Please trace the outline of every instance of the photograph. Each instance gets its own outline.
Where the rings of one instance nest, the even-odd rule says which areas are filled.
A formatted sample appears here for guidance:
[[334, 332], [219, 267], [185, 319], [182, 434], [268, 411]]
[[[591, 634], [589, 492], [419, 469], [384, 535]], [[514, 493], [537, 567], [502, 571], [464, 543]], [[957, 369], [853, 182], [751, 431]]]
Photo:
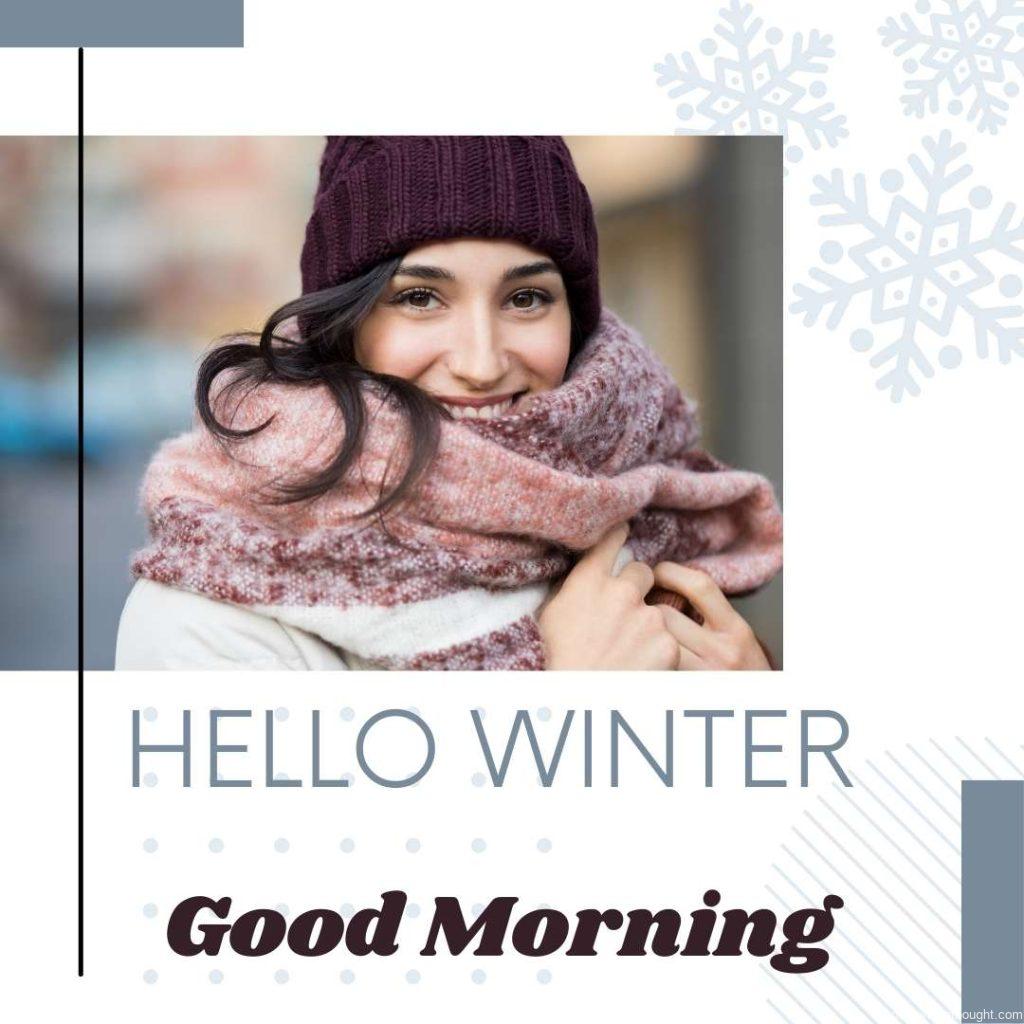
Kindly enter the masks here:
[[777, 136], [383, 136], [89, 138], [85, 153], [86, 349], [85, 647], [90, 669], [441, 670], [765, 670], [782, 668], [781, 243], [782, 152]]

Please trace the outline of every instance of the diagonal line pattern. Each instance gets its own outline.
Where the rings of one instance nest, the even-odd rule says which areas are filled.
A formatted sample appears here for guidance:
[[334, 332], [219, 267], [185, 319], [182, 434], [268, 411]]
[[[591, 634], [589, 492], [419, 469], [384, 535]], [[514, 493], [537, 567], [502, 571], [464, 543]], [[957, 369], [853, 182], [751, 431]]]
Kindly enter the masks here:
[[[896, 841], [875, 822], [851, 797], [846, 787], [842, 787], [837, 782], [836, 787], [853, 808], [885, 838], [922, 876], [927, 879], [938, 892], [959, 911], [959, 903], [952, 899], [931, 876], [926, 873]], [[949, 876], [952, 881], [959, 887], [959, 877], [936, 857], [932, 854], [937, 863]], [[917, 838], [914, 833], [907, 829], [908, 833], [913, 837]], [[906, 827], [902, 821], [896, 819], [898, 823]], [[931, 852], [926, 846], [926, 852]], [[888, 809], [883, 803], [883, 808]]]
[[[882, 912], [877, 906], [875, 901], [869, 900], [859, 888], [827, 857], [794, 826], [793, 831], [804, 843], [832, 872], [872, 909], [877, 917], [892, 930], [895, 935], [913, 952], [917, 954], [925, 965], [946, 985], [955, 990], [937, 968], [892, 919], [889, 915]], [[900, 908], [911, 922], [927, 934], [917, 921]], [[959, 962], [951, 957], [954, 967], [959, 967]], [[881, 940], [875, 935], [876, 940], [881, 946]], [[930, 995], [935, 995], [928, 989]], [[880, 890], [887, 896], [884, 890]]]
[[[903, 997], [913, 1009], [927, 1019], [923, 1012], [903, 989], [887, 975], [881, 967], [861, 947], [846, 930], [842, 930], [839, 934], [875, 972], [887, 982], [897, 994]], [[848, 966], [849, 970], [864, 986], [869, 993], [876, 999], [898, 1020], [902, 1021], [894, 1007], [886, 1003], [879, 992], [877, 987], [864, 980], [861, 975]], [[810, 902], [811, 897], [776, 864], [772, 867], [804, 900]]]
[[998, 774], [958, 735], [955, 740], [995, 779], [999, 778]]
[[[923, 1011], [905, 990], [886, 973], [870, 955], [866, 953], [847, 934], [847, 939], [861, 955], [890, 986], [918, 1013], [927, 1018]], [[783, 843], [782, 848], [821, 890], [828, 890], [808, 867]], [[866, 926], [851, 908], [847, 906], [844, 911], [851, 920], [865, 931], [867, 935], [876, 941], [873, 930]], [[905, 968], [901, 959], [897, 957], [882, 943], [878, 942], [879, 946], [892, 962]], [[937, 1002], [941, 1003], [925, 986], [912, 976], [913, 980], [917, 981], [920, 987]]]
[[897, 881], [903, 885], [918, 901], [923, 907], [929, 911], [942, 926], [952, 934], [955, 939], [959, 940], [959, 931], [954, 927], [936, 910], [934, 906], [904, 879], [900, 876], [884, 857], [858, 833], [829, 805], [823, 800], [823, 804], [854, 836]]
[[797, 1006], [816, 1024], [824, 1024], [818, 1016], [817, 1016], [800, 1001], [792, 991], [785, 986], [771, 969], [762, 964], [762, 968], [768, 975]]
[[[899, 1021], [898, 1015], [879, 997], [875, 991], [849, 964], [839, 953], [834, 950], [830, 949], [830, 962], [834, 960], [842, 966], [874, 996], [888, 1012]], [[877, 1024], [877, 1020], [838, 982], [833, 973], [825, 973], [825, 977], [862, 1016], [870, 1024]], [[766, 883], [765, 888], [777, 903], [789, 913], [793, 910], [793, 906], [782, 898], [779, 893]]]
[[908, 826], [904, 820], [898, 815], [871, 789], [861, 782], [849, 769], [847, 774], [859, 789], [873, 798], [887, 813], [922, 849], [926, 854], [936, 861], [943, 870], [959, 885], [959, 877], [945, 862], [941, 860], [932, 848], [924, 842], [922, 838]]
[[[772, 993], [773, 1006], [787, 1020], [809, 1024], [822, 1020], [844, 1024], [932, 1021], [959, 1018], [961, 914], [960, 890], [961, 782], [975, 778], [1024, 778], [1024, 761], [1009, 751], [1024, 750], [1024, 744], [955, 736], [905, 744], [906, 755], [886, 749], [884, 761], [865, 759], [856, 773], [844, 766], [851, 785], [834, 784], [842, 799], [821, 792], [818, 797], [828, 817], [811, 808], [803, 811], [812, 828], [793, 826], [795, 841], [783, 842], [774, 871], [805, 906], [820, 905], [825, 892], [837, 892], [846, 899], [828, 949], [835, 969], [801, 979], [808, 985], [809, 995], [787, 978], [772, 979], [789, 994], [789, 1002]], [[781, 906], [787, 905], [778, 892], [767, 883], [765, 888]]]
[[[838, 933], [858, 954], [868, 964], [902, 996], [916, 1011], [923, 1014], [913, 1001], [896, 983], [892, 981], [871, 957], [866, 953], [845, 929]], [[885, 1011], [902, 1024], [906, 1024], [894, 1007], [884, 999], [877, 986], [868, 981], [846, 961], [840, 958], [838, 954], [834, 954], [873, 998], [881, 1004]], [[801, 898], [809, 903], [812, 898], [795, 881], [786, 874], [778, 864], [774, 864], [773, 868]]]
[[930, 742], [940, 754], [948, 760], [957, 771], [958, 775], [962, 778], [970, 780], [972, 776], [956, 762], [950, 754], [933, 739]]
[[949, 811], [927, 787], [890, 752], [886, 751], [888, 757], [936, 807], [951, 823], [959, 832], [960, 826], [960, 819]]
[[959, 846], [948, 838], [921, 810], [921, 809], [900, 790], [871, 762], [866, 763], [879, 777], [914, 813], [955, 855], [959, 860], [960, 852]]
[[1024, 777], [1024, 773], [990, 738], [986, 737], [986, 742], [1016, 773], [1022, 777]]
[[[870, 883], [901, 911], [908, 920], [915, 925], [922, 934], [937, 946], [942, 954], [949, 958], [955, 967], [959, 967], [959, 961], [949, 953], [935, 937], [887, 890], [861, 865], [850, 857], [851, 861]], [[903, 930], [894, 924], [890, 918], [871, 903], [872, 908], [881, 919], [933, 970], [939, 973], [923, 952], [906, 936]], [[846, 880], [834, 863], [826, 857], [824, 853], [813, 844], [794, 827], [794, 831], [811, 850], [838, 876], [853, 888], [853, 883]], [[843, 846], [806, 811], [809, 820], [842, 852]], [[947, 984], [946, 979], [939, 974], [940, 980]], [[854, 888], [858, 895], [862, 894]]]
[[938, 780], [948, 791], [954, 799], [957, 807], [960, 805], [960, 796], [959, 789], [951, 783], [927, 760], [911, 745], [907, 744], [907, 748]]

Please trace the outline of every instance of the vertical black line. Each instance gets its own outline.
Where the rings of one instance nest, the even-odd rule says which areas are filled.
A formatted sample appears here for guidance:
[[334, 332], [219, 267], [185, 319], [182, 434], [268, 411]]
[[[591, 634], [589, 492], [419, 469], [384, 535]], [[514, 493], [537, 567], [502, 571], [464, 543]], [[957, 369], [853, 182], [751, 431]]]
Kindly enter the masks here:
[[83, 187], [84, 157], [84, 48], [78, 47], [78, 164], [77, 191], [78, 293], [77, 297], [78, 329], [77, 395], [78, 401], [77, 445], [78, 467], [78, 531], [77, 572], [78, 594], [78, 661], [77, 684], [78, 750], [78, 977], [84, 977], [84, 579], [83, 566], [84, 544], [84, 233], [84, 210]]

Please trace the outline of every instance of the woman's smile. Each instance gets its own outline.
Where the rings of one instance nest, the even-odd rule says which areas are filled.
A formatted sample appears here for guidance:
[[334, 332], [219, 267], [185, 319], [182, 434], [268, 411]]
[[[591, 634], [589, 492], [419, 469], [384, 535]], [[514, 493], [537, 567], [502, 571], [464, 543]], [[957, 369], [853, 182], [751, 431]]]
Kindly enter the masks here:
[[434, 396], [455, 419], [468, 418], [491, 419], [508, 412], [527, 392], [524, 390], [480, 397], [439, 395]]

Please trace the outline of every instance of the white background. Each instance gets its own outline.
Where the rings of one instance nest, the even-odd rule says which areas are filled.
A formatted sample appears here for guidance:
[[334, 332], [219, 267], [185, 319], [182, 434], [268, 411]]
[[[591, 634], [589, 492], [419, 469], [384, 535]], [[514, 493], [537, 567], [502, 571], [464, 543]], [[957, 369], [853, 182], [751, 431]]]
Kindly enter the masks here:
[[[205, 847], [208, 815], [230, 816], [218, 795], [198, 790], [187, 807], [164, 783], [145, 793], [126, 791], [129, 706], [241, 706], [372, 710], [415, 703], [429, 719], [465, 716], [470, 706], [566, 708], [833, 707], [851, 720], [850, 763], [929, 737], [996, 738], [1019, 753], [1022, 550], [1020, 444], [1024, 422], [1024, 366], [974, 361], [931, 381], [924, 396], [895, 405], [873, 387], [873, 372], [840, 332], [808, 327], [785, 315], [786, 672], [771, 678], [658, 681], [607, 677], [572, 680], [490, 676], [477, 680], [375, 678], [243, 680], [88, 677], [88, 977], [75, 980], [75, 723], [73, 674], [6, 675], [2, 743], [4, 920], [0, 948], [6, 1002], [21, 1001], [15, 1020], [49, 1019], [55, 1014], [209, 1020], [229, 1011], [267, 1022], [304, 1009], [395, 1019], [558, 1019], [570, 1013], [608, 1021], [639, 1010], [686, 1020], [781, 1020], [765, 1000], [786, 998], [755, 961], [503, 961], [480, 987], [468, 981], [472, 960], [365, 965], [352, 987], [338, 983], [341, 962], [289, 964], [293, 980], [277, 986], [270, 966], [246, 969], [214, 989], [199, 966], [160, 956], [140, 910], [147, 881], [139, 843], [155, 829], [139, 797], [161, 800], [162, 856], [178, 856], [184, 875]], [[711, 35], [720, 3], [634, 3], [611, 10], [578, 3], [495, 5], [247, 1], [244, 50], [89, 50], [86, 55], [87, 133], [254, 134], [437, 132], [671, 133], [675, 106], [655, 84], [654, 63]], [[686, 912], [706, 885], [717, 884], [746, 905], [767, 901], [763, 885], [786, 830], [817, 797], [815, 791], [656, 790], [497, 794], [470, 786], [468, 764], [457, 781], [427, 780], [400, 800], [372, 802], [355, 786], [352, 801], [367, 881], [388, 875], [425, 901], [457, 879], [468, 899], [509, 887], [571, 913], [579, 897], [647, 906], [656, 892]], [[878, 40], [877, 27], [911, 5], [760, 2], [757, 11], [787, 34], [817, 28], [836, 39], [827, 85], [851, 132], [836, 149], [809, 150], [786, 178], [786, 305], [826, 236], [808, 202], [812, 176], [839, 167], [864, 171], [872, 182], [946, 124], [942, 118], [907, 120], [898, 107], [904, 73]], [[6, 134], [74, 134], [76, 125], [74, 50], [0, 51], [0, 131]], [[294, 839], [289, 871], [261, 851], [255, 823], [236, 800], [240, 847], [251, 842], [262, 900], [298, 906], [315, 891], [338, 904], [363, 883], [342, 884]], [[997, 202], [1019, 199], [1020, 109], [999, 136], [980, 136], [962, 120], [953, 126], [976, 170], [970, 184], [990, 187]], [[270, 793], [285, 823], [317, 801]], [[406, 834], [422, 834], [425, 847], [414, 873], [400, 855]], [[488, 853], [474, 861], [467, 842], [488, 829]], [[556, 845], [543, 859], [530, 844], [547, 833]], [[162, 975], [154, 987], [140, 982], [150, 959]], [[417, 987], [402, 980], [411, 965], [425, 975]], [[541, 965], [554, 975], [546, 987], [533, 979]], [[175, 879], [150, 878], [170, 894]], [[299, 822], [292, 836], [318, 834]]]

